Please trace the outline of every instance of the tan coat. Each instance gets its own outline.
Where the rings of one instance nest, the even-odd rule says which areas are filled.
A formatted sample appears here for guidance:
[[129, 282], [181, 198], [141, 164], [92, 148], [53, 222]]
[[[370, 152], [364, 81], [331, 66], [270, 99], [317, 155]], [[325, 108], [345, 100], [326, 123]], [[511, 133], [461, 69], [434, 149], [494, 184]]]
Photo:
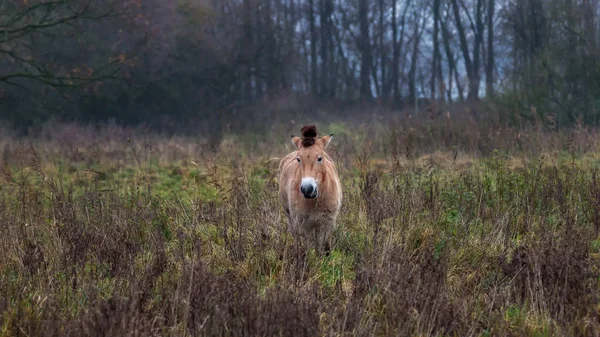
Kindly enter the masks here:
[[318, 252], [331, 250], [331, 238], [336, 226], [336, 222], [342, 203], [342, 187], [335, 164], [329, 155], [325, 153], [325, 149], [331, 140], [333, 135], [313, 139], [313, 145], [304, 146], [304, 140], [298, 137], [293, 137], [292, 142], [298, 148], [284, 157], [279, 164], [279, 189], [280, 199], [288, 218], [288, 227], [295, 240], [306, 239]]

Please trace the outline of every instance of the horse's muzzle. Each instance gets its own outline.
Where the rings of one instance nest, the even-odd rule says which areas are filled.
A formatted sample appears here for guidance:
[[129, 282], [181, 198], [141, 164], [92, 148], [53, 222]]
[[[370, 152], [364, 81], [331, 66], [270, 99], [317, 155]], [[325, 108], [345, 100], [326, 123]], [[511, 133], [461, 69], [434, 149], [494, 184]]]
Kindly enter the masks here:
[[302, 194], [303, 194], [306, 199], [312, 199], [317, 197], [318, 195], [318, 193], [317, 188], [309, 184], [305, 185], [302, 185], [300, 189]]

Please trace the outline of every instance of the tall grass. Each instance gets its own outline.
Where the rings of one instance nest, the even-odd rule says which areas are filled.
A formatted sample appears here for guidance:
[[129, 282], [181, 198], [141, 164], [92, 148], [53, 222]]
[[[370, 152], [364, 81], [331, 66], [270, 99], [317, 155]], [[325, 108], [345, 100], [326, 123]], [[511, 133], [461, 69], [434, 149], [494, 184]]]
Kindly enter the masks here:
[[277, 197], [276, 160], [290, 150], [289, 135], [295, 126], [276, 126], [266, 133], [228, 135], [215, 146], [193, 137], [160, 135], [110, 126], [98, 129], [56, 124], [36, 138], [1, 137], [2, 155], [0, 194], [0, 336], [272, 336], [375, 336], [599, 336], [600, 303], [600, 186], [598, 174], [597, 130], [548, 131], [541, 129], [501, 129], [443, 120], [430, 122], [375, 122], [361, 126], [349, 123], [319, 125], [320, 131], [337, 133], [330, 152], [338, 162], [344, 187], [344, 201], [331, 255], [322, 256], [295, 246], [286, 230], [285, 217]]

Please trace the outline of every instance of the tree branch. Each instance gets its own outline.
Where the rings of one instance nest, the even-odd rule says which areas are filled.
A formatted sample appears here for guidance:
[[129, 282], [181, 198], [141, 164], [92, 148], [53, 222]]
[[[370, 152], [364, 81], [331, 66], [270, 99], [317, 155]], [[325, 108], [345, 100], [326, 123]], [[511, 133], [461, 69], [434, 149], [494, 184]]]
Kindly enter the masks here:
[[[118, 15], [120, 14], [114, 11], [109, 11], [97, 14], [92, 14], [90, 8], [91, 1], [86, 2], [82, 9], [67, 9], [73, 13], [55, 19], [48, 22], [47, 20], [51, 15], [56, 13], [60, 9], [66, 7], [71, 1], [64, 1], [58, 1], [36, 4], [17, 14], [6, 23], [8, 24], [0, 25], [0, 43], [6, 43], [18, 39], [34, 32], [51, 28], [62, 25], [66, 25], [78, 20], [98, 20]], [[41, 9], [46, 9], [41, 18], [32, 23], [21, 26], [15, 25], [29, 14], [32, 14]]]
[[[18, 72], [2, 76], [0, 76], [0, 81], [9, 84], [15, 83], [9, 80], [12, 79], [30, 79], [50, 86], [68, 88], [75, 88], [101, 80], [112, 79], [117, 79], [116, 75], [120, 69], [116, 69], [106, 74], [102, 74], [98, 76], [82, 77], [84, 76], [57, 76], [49, 73], [39, 74], [34, 74], [23, 72]], [[119, 61], [113, 61], [108, 64], [100, 68], [99, 71], [93, 71], [93, 73], [101, 73], [103, 69], [108, 67], [113, 64], [117, 63]]]

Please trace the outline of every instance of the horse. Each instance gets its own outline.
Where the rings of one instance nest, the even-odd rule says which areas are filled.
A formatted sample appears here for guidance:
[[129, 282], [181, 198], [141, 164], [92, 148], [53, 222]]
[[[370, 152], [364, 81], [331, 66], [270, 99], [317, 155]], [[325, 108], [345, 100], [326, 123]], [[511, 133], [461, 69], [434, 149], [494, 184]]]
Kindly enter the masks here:
[[331, 237], [337, 226], [336, 222], [342, 203], [342, 187], [336, 166], [332, 159], [325, 151], [333, 138], [334, 134], [326, 135], [318, 139], [316, 125], [306, 125], [301, 130], [302, 138], [292, 135], [292, 143], [297, 149], [281, 159], [278, 169], [279, 196], [288, 220], [288, 228], [295, 242], [309, 241], [318, 253], [324, 252], [329, 253], [331, 249]]

